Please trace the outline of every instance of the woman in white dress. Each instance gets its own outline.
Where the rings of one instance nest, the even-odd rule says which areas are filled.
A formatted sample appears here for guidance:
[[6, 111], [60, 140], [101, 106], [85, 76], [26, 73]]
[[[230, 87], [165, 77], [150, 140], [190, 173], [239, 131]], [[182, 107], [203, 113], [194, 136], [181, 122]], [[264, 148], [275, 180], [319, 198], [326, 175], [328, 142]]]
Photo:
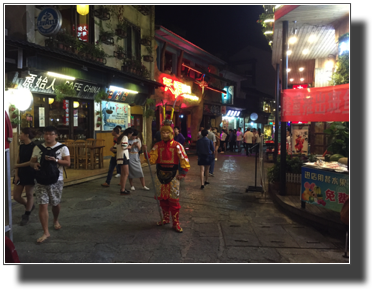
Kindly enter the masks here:
[[132, 147], [128, 144], [128, 141], [132, 134], [132, 128], [128, 128], [118, 137], [116, 146], [117, 152], [117, 156], [116, 154], [117, 164], [121, 165], [120, 188], [121, 188], [120, 193], [122, 195], [129, 195], [130, 193], [131, 192], [125, 189], [126, 183], [129, 173], [129, 151], [130, 151]]
[[134, 129], [130, 139], [129, 138], [128, 143], [131, 147], [131, 149], [129, 153], [130, 162], [129, 163], [129, 182], [131, 186], [131, 191], [135, 191], [135, 187], [133, 185], [133, 179], [135, 178], [139, 178], [141, 182], [143, 190], [150, 190], [149, 188], [145, 186], [145, 181], [143, 173], [139, 155], [139, 152], [141, 148], [141, 141], [138, 137], [138, 131]]

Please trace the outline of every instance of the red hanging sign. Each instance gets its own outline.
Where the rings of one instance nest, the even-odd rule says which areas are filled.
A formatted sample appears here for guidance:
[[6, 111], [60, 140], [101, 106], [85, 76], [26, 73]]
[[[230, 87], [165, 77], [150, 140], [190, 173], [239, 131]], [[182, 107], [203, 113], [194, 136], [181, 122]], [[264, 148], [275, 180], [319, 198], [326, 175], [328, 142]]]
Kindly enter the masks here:
[[303, 84], [301, 85], [293, 85], [293, 89], [303, 89], [308, 88], [308, 85], [307, 84]]
[[330, 121], [349, 121], [349, 84], [347, 84], [334, 86], [304, 89], [289, 89], [283, 90], [282, 101], [282, 122], [295, 121], [303, 121], [303, 120], [315, 122]]

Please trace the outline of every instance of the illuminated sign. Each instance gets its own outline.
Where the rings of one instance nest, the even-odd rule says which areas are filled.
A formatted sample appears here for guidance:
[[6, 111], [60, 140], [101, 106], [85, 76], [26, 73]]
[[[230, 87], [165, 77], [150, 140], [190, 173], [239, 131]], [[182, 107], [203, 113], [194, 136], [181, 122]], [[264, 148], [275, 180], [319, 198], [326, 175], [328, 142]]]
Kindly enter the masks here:
[[223, 88], [223, 90], [227, 92], [226, 93], [222, 93], [222, 104], [231, 105], [233, 105], [234, 95], [234, 86], [228, 86]]
[[88, 29], [88, 25], [86, 24], [79, 24], [77, 28], [77, 35], [80, 41], [81, 40], [85, 42], [88, 42], [89, 33]]
[[308, 88], [308, 85], [306, 84], [302, 84], [304, 85], [293, 85], [293, 89], [304, 89]]
[[52, 7], [47, 7], [41, 11], [38, 16], [36, 20], [37, 29], [41, 35], [49, 37], [50, 36], [56, 35], [59, 31], [61, 27], [62, 23], [62, 16], [59, 10], [56, 9]]
[[240, 111], [228, 110], [227, 114], [225, 115], [228, 117], [238, 117], [240, 113]]
[[178, 81], [173, 80], [166, 77], [163, 77], [163, 83], [166, 87], [165, 88], [165, 92], [169, 91], [168, 90], [176, 97], [181, 94], [183, 93], [190, 94], [191, 92], [191, 86], [186, 85]]

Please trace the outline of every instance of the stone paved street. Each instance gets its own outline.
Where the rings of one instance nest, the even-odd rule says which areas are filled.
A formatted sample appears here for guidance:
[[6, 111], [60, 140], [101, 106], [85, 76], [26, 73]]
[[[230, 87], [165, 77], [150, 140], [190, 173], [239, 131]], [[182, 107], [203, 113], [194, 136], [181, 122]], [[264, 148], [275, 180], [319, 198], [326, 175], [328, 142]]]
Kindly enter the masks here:
[[[192, 168], [182, 183], [180, 200], [182, 205], [180, 220], [184, 232], [180, 234], [172, 230], [170, 225], [159, 227], [154, 224], [160, 217], [153, 195], [153, 191], [148, 167], [144, 168], [147, 185], [152, 191], [141, 190], [139, 179], [133, 180], [137, 189], [129, 196], [119, 196], [119, 178], [113, 178], [110, 188], [103, 188], [99, 185], [106, 179], [100, 179], [64, 188], [61, 212], [59, 220], [62, 226], [61, 230], [55, 231], [51, 224], [50, 231], [51, 237], [41, 245], [36, 244], [36, 239], [41, 236], [42, 231], [38, 216], [38, 208], [33, 212], [29, 224], [23, 227], [18, 225], [23, 211], [22, 206], [15, 203], [13, 208], [14, 234], [14, 242], [22, 263], [349, 263], [348, 259], [343, 258], [344, 240], [341, 236], [336, 237], [323, 234], [305, 223], [292, 219], [279, 210], [271, 200], [268, 194], [245, 192], [247, 186], [254, 184], [254, 158], [235, 154], [220, 154], [216, 163], [215, 177], [209, 179], [210, 185], [201, 190], [196, 156], [189, 156]], [[53, 216], [50, 212], [50, 224]]]

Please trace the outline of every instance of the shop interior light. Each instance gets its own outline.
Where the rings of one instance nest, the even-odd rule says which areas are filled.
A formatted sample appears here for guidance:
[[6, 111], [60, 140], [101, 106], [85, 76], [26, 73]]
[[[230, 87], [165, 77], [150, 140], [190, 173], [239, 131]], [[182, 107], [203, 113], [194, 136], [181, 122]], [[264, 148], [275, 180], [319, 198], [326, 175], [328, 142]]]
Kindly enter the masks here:
[[292, 78], [290, 79], [291, 83], [294, 79]]
[[329, 60], [325, 65], [326, 70], [332, 70], [334, 65], [334, 62], [331, 60]]
[[114, 86], [110, 86], [109, 89], [111, 91], [122, 91], [127, 92], [132, 94], [136, 94], [140, 93], [138, 91], [134, 91], [132, 90], [126, 89], [119, 87]]
[[79, 102], [75, 101], [73, 103], [73, 108], [78, 108], [79, 106]]
[[263, 21], [265, 22], [264, 23], [274, 22], [274, 19], [267, 19]]
[[31, 105], [33, 101], [33, 97], [32, 94], [29, 89], [24, 88], [22, 89], [10, 89], [7, 91], [8, 93], [5, 97], [10, 100], [9, 103], [12, 104], [14, 103], [18, 110], [23, 111], [27, 110]]
[[305, 55], [309, 53], [309, 50], [308, 49], [304, 49], [302, 53]]
[[316, 36], [314, 34], [312, 35], [308, 38], [308, 42], [312, 42], [311, 43], [315, 41], [316, 40]]
[[47, 75], [51, 76], [65, 79], [70, 80], [75, 80], [75, 77], [68, 76], [66, 75], [60, 74], [53, 72], [47, 72]]
[[77, 5], [77, 11], [80, 15], [84, 15], [84, 16], [88, 14], [89, 12], [89, 5]]
[[264, 33], [265, 35], [269, 34], [273, 34], [273, 31], [265, 31]]
[[288, 67], [287, 72], [290, 72], [292, 70], [289, 68]]
[[290, 50], [288, 50], [287, 53], [288, 56], [292, 54], [292, 51]]
[[301, 78], [300, 81], [304, 81], [304, 78]]
[[304, 69], [303, 67], [300, 67], [299, 70], [300, 71], [302, 72]]
[[49, 98], [48, 101], [49, 99], [49, 104], [53, 104], [54, 102], [54, 98]]
[[293, 36], [289, 38], [289, 43], [292, 44], [296, 43], [297, 41], [297, 37], [295, 36]]

